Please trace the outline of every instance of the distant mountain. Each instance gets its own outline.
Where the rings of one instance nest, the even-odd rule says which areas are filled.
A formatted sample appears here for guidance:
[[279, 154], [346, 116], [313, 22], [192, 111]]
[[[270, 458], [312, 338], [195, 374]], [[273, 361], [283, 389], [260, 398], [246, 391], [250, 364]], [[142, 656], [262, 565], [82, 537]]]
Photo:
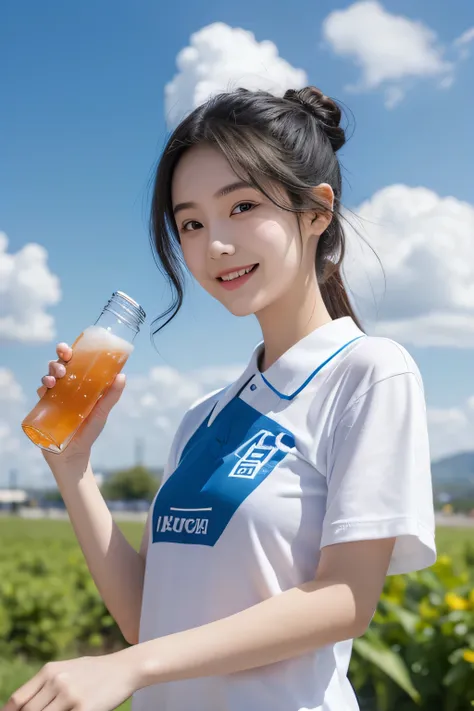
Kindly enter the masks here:
[[432, 471], [433, 483], [435, 494], [445, 493], [456, 496], [465, 496], [474, 497], [474, 451], [469, 451], [456, 454], [441, 459], [432, 463]]

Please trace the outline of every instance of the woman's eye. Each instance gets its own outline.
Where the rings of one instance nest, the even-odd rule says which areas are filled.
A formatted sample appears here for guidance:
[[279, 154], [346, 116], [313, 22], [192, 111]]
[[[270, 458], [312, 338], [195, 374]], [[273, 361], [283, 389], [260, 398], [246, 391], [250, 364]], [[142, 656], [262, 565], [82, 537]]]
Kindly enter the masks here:
[[243, 202], [241, 203], [240, 203], [233, 209], [232, 214], [242, 214], [243, 212], [247, 212], [251, 210], [257, 206], [253, 203], [247, 202]]
[[194, 231], [201, 228], [202, 226], [200, 222], [191, 220], [183, 224], [182, 229], [184, 231]]

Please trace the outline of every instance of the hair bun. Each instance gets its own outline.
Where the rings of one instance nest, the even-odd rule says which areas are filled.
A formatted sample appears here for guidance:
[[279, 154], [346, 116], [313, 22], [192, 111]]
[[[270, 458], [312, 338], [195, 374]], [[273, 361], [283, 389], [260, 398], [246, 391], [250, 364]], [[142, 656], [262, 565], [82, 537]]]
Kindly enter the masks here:
[[290, 89], [283, 95], [285, 99], [301, 106], [317, 119], [329, 140], [334, 151], [338, 151], [345, 143], [345, 131], [340, 127], [341, 115], [341, 110], [335, 101], [325, 95], [317, 88], [312, 86], [309, 86], [299, 90]]

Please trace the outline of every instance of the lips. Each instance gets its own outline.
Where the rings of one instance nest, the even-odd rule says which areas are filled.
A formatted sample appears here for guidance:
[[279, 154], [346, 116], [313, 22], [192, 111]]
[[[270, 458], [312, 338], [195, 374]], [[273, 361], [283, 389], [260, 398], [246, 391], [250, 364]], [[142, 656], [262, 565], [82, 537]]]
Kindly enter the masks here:
[[222, 287], [228, 291], [236, 289], [245, 284], [250, 279], [257, 270], [259, 265], [255, 264], [235, 270], [224, 272], [221, 276], [217, 277], [217, 280]]
[[217, 275], [217, 279], [221, 281], [229, 281], [243, 276], [256, 268], [259, 264], [250, 264], [223, 271]]

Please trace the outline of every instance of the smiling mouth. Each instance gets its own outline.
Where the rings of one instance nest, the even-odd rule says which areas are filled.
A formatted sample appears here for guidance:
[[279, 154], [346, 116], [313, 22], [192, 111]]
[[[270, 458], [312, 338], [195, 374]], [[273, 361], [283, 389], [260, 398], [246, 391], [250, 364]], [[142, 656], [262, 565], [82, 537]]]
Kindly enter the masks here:
[[257, 263], [250, 267], [232, 272], [223, 276], [217, 277], [218, 281], [225, 283], [230, 283], [242, 279], [255, 271], [260, 264]]
[[253, 265], [222, 276], [217, 278], [218, 282], [223, 289], [227, 291], [232, 291], [237, 289], [244, 285], [252, 276], [258, 268], [259, 264], [258, 263]]

